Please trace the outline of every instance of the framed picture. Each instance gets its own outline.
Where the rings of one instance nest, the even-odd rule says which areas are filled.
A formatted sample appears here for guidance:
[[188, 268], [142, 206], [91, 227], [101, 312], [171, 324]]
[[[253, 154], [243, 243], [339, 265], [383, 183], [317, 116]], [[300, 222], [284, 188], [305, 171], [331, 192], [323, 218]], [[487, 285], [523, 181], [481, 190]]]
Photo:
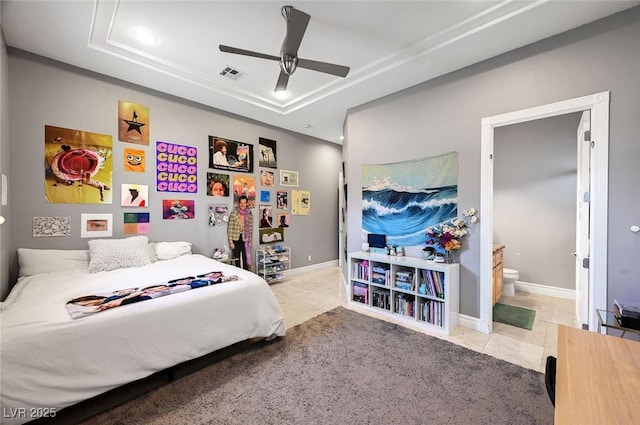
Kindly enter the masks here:
[[162, 201], [163, 219], [170, 220], [193, 219], [195, 218], [195, 201], [186, 199], [163, 199]]
[[276, 141], [260, 137], [259, 140], [259, 163], [260, 167], [277, 168], [276, 143]]
[[148, 185], [130, 184], [121, 184], [121, 206], [128, 207], [147, 207], [148, 191]]
[[259, 229], [260, 244], [264, 244], [276, 242], [284, 242], [284, 228], [266, 228], [264, 229]]
[[209, 136], [209, 151], [210, 149], [209, 164], [210, 168], [249, 173], [253, 173], [253, 145], [219, 137], [213, 136]]
[[230, 176], [227, 174], [211, 173], [207, 172], [207, 196], [213, 196], [224, 197], [229, 196], [230, 190]]
[[113, 232], [112, 218], [112, 214], [81, 214], [81, 238], [111, 237]]
[[285, 186], [292, 186], [297, 187], [298, 185], [298, 171], [280, 170], [280, 185]]

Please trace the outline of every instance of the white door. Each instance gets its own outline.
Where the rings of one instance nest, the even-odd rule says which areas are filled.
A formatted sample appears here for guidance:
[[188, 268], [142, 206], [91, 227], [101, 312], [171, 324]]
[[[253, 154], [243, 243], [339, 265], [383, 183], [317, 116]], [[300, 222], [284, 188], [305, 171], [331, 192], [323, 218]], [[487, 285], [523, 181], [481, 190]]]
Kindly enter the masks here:
[[591, 148], [590, 125], [590, 110], [583, 112], [577, 131], [577, 153], [578, 157], [577, 178], [576, 243], [576, 312], [579, 326], [589, 323], [589, 260], [590, 198], [590, 154]]

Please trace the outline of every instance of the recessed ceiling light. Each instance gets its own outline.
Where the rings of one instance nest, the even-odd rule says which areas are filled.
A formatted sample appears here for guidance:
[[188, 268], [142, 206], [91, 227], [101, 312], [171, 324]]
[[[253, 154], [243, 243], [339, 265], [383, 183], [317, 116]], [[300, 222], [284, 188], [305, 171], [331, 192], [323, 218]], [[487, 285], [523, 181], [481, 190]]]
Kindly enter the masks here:
[[344, 140], [344, 136], [340, 136], [340, 140]]
[[274, 91], [274, 96], [277, 98], [281, 99], [285, 99], [289, 97], [289, 93], [285, 90], [280, 90], [282, 91]]
[[154, 44], [158, 42], [158, 38], [155, 34], [148, 30], [143, 28], [135, 28], [132, 32], [135, 39], [145, 44]]

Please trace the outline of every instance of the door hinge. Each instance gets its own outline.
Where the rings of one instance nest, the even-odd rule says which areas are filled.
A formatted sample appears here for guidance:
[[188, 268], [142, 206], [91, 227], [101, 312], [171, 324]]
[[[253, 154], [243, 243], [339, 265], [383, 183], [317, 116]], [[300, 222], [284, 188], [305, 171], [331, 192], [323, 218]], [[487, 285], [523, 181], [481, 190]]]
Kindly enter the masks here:
[[582, 259], [582, 267], [586, 269], [589, 269], [589, 257]]
[[584, 141], [590, 141], [591, 139], [591, 134], [590, 130], [586, 130], [585, 132], [584, 130]]
[[583, 195], [583, 202], [588, 203], [590, 202], [590, 192], [584, 192]]

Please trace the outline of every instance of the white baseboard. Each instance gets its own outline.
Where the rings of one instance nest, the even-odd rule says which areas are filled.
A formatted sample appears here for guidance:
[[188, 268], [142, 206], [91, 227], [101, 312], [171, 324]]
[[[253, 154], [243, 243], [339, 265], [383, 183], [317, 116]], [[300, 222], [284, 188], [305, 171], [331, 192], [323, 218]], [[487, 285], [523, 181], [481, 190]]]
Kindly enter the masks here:
[[288, 272], [289, 274], [294, 275], [310, 272], [329, 267], [338, 267], [338, 259], [332, 260], [327, 262], [314, 264], [312, 265], [290, 269]]
[[514, 285], [515, 285], [515, 290], [518, 291], [543, 295], [559, 298], [575, 300], [576, 298], [575, 290], [544, 285], [520, 281], [516, 281]]

